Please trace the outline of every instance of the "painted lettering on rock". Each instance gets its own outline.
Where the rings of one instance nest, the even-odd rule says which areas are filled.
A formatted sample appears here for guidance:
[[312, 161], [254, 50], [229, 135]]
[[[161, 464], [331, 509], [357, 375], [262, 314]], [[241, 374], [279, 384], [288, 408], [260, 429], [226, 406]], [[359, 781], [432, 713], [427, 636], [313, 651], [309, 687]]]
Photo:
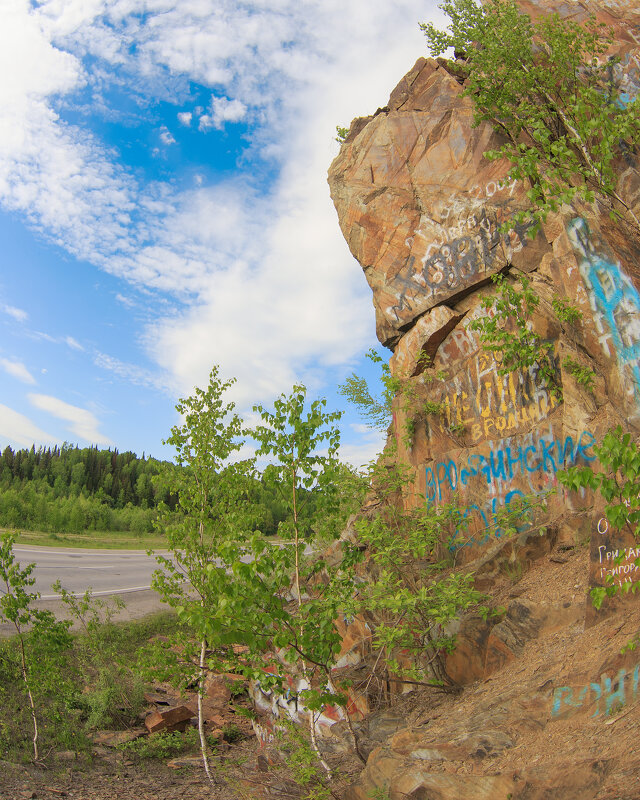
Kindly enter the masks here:
[[[507, 234], [500, 231], [501, 219], [489, 217], [485, 208], [480, 207], [476, 212], [469, 212], [467, 216], [459, 217], [455, 225], [440, 224], [432, 220], [421, 220], [421, 225], [412, 237], [407, 240], [411, 253], [402, 269], [394, 276], [390, 287], [398, 301], [386, 309], [387, 314], [399, 321], [405, 318], [405, 311], [412, 312], [417, 299], [421, 301], [427, 296], [449, 295], [459, 287], [468, 285], [473, 282], [478, 274], [492, 268], [501, 242], [508, 253], [516, 252], [526, 246], [526, 234], [532, 223], [518, 224]], [[439, 237], [432, 232], [426, 237], [423, 227], [433, 228], [441, 233]]]
[[622, 376], [626, 384], [627, 395], [635, 406], [640, 408], [640, 295], [628, 277], [622, 270], [620, 263], [598, 252], [590, 239], [588, 225], [583, 218], [575, 218], [569, 225], [569, 236], [574, 248], [581, 256], [579, 266], [582, 277], [586, 286], [595, 324], [604, 354], [608, 357], [616, 359]]
[[551, 718], [569, 716], [584, 706], [588, 707], [595, 703], [595, 708], [592, 717], [610, 714], [626, 704], [637, 699], [640, 674], [640, 664], [628, 669], [621, 668], [614, 678], [605, 673], [600, 678], [600, 682], [593, 682], [580, 687], [561, 686], [554, 689], [552, 698]]
[[538, 366], [534, 365], [526, 370], [520, 370], [504, 375], [498, 375], [499, 364], [492, 354], [480, 351], [470, 360], [464, 373], [454, 376], [451, 382], [453, 391], [446, 395], [443, 401], [444, 419], [448, 427], [455, 425], [463, 425], [469, 430], [474, 441], [499, 435], [504, 436], [525, 426], [546, 418], [559, 403], [553, 394], [541, 386], [537, 378]]
[[486, 486], [487, 498], [483, 505], [469, 504], [464, 509], [463, 518], [475, 517], [484, 533], [483, 538], [463, 537], [456, 531], [449, 546], [455, 549], [473, 544], [484, 544], [491, 535], [499, 537], [502, 531], [496, 525], [496, 516], [500, 508], [508, 508], [515, 501], [526, 496], [521, 487], [528, 483], [529, 494], [538, 494], [542, 484], [552, 483], [558, 470], [566, 468], [578, 462], [591, 462], [597, 458], [591, 450], [596, 438], [589, 431], [582, 431], [577, 438], [568, 435], [562, 439], [555, 438], [550, 427], [548, 437], [542, 436], [536, 440], [533, 435], [520, 440], [502, 439], [494, 447], [489, 443], [489, 451], [472, 453], [463, 461], [450, 460], [437, 462], [425, 469], [426, 486], [425, 491], [427, 503], [437, 504], [448, 501], [454, 492], [461, 491], [472, 485], [477, 489]]
[[606, 545], [599, 545], [598, 550], [599, 577], [605, 583], [612, 583], [620, 587], [624, 585], [640, 580], [640, 547], [611, 548]]

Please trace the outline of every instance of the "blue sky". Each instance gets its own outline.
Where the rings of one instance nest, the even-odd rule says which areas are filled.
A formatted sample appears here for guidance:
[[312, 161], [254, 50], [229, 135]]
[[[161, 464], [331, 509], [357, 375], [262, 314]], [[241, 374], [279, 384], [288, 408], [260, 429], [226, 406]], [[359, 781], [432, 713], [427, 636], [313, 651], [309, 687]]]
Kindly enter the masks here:
[[[326, 171], [337, 150], [335, 128], [384, 104], [392, 88], [426, 49], [417, 23], [434, 17], [433, 4], [405, 0], [52, 0], [5, 0], [0, 9], [0, 306], [0, 445], [26, 446], [68, 441], [171, 457], [160, 443], [176, 420], [175, 401], [206, 381], [212, 363], [237, 380], [233, 398], [247, 413], [255, 401], [265, 404], [300, 380], [313, 396], [326, 396], [332, 408], [344, 406], [335, 389], [353, 369], [361, 375], [370, 369], [362, 354], [376, 343], [370, 291], [340, 232], [326, 182]], [[381, 436], [365, 431], [351, 413], [343, 423], [344, 456], [359, 464], [374, 456]]]

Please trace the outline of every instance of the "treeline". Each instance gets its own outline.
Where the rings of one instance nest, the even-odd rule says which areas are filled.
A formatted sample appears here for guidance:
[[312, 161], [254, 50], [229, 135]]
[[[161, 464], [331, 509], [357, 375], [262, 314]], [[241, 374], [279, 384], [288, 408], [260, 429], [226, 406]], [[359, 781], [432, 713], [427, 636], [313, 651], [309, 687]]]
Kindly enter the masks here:
[[172, 509], [176, 500], [168, 493], [159, 494], [153, 479], [163, 468], [163, 462], [150, 458], [138, 458], [135, 453], [93, 447], [83, 448], [65, 444], [61, 447], [15, 450], [7, 446], [0, 457], [0, 526], [52, 532], [80, 532], [86, 530], [124, 530], [142, 534], [153, 530], [157, 506], [162, 501]]
[[[167, 490], [159, 487], [158, 477], [170, 464], [153, 458], [139, 457], [134, 453], [94, 447], [83, 448], [65, 444], [61, 447], [14, 450], [7, 445], [0, 457], [0, 527], [58, 533], [92, 531], [130, 531], [140, 535], [152, 532], [156, 526], [160, 504], [173, 513], [177, 498]], [[277, 490], [256, 478], [252, 485], [250, 502], [258, 509], [258, 528], [267, 535], [275, 534], [285, 511]]]

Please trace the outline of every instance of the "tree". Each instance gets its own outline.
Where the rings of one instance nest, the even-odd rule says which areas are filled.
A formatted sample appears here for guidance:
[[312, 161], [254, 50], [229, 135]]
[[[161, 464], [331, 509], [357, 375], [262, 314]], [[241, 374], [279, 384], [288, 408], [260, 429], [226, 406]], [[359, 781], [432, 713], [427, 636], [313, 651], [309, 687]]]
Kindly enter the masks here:
[[[167, 527], [166, 534], [170, 557], [157, 557], [164, 570], [155, 572], [152, 585], [168, 603], [176, 608], [180, 619], [196, 636], [198, 643], [195, 665], [198, 688], [198, 724], [203, 763], [209, 782], [214, 782], [207, 753], [202, 701], [207, 665], [207, 651], [225, 642], [234, 643], [234, 623], [228, 626], [229, 637], [225, 636], [226, 599], [234, 592], [226, 566], [240, 561], [243, 554], [242, 542], [246, 526], [245, 500], [247, 491], [248, 462], [229, 462], [241, 448], [242, 423], [232, 402], [225, 402], [223, 396], [235, 381], [222, 381], [216, 366], [211, 371], [207, 389], [196, 388], [192, 397], [179, 400], [175, 408], [183, 419], [183, 423], [174, 426], [166, 442], [176, 449], [176, 467], [167, 469], [160, 486], [177, 494], [182, 521]], [[192, 670], [187, 641], [183, 642], [187, 674]]]
[[447, 0], [440, 7], [451, 20], [448, 31], [439, 31], [432, 23], [422, 24], [432, 56], [453, 48], [466, 75], [466, 93], [475, 103], [475, 124], [488, 121], [505, 137], [503, 145], [484, 154], [490, 159], [508, 158], [512, 164], [508, 179], [527, 182], [530, 208], [516, 213], [510, 223], [530, 222], [532, 235], [549, 214], [577, 198], [590, 203], [596, 200], [605, 204], [612, 216], [625, 218], [640, 234], [640, 220], [616, 189], [615, 160], [624, 150], [635, 146], [640, 135], [640, 105], [636, 99], [623, 103], [611, 78], [612, 60], [605, 57], [614, 33], [592, 18], [582, 25], [553, 14], [534, 22], [519, 10], [516, 0], [488, 0], [482, 6], [472, 0]]
[[[594, 446], [594, 451], [603, 469], [603, 472], [595, 472], [589, 467], [574, 466], [557, 473], [559, 482], [570, 490], [575, 491], [582, 490], [586, 488], [599, 493], [606, 503], [605, 514], [608, 523], [615, 530], [629, 532], [640, 543], [640, 447], [631, 439], [631, 435], [619, 426], [605, 434], [600, 445]], [[640, 581], [629, 581], [622, 584], [622, 588], [615, 583], [614, 576], [609, 574], [604, 587], [598, 586], [592, 588], [590, 593], [594, 607], [599, 610], [606, 596], [613, 596], [620, 591], [636, 593], [640, 588]], [[614, 564], [619, 565], [624, 561], [625, 554], [623, 550], [614, 560]], [[634, 566], [640, 566], [640, 557], [634, 560]]]
[[[60, 677], [59, 663], [55, 663], [56, 657], [71, 646], [71, 637], [69, 633], [70, 622], [57, 621], [51, 611], [36, 609], [33, 605], [40, 595], [30, 590], [35, 581], [32, 575], [35, 564], [29, 564], [24, 568], [16, 561], [13, 547], [16, 537], [14, 533], [4, 533], [0, 539], [0, 620], [11, 624], [14, 629], [19, 653], [19, 670], [28, 701], [32, 727], [32, 744], [34, 761], [39, 762], [39, 734], [37, 700], [37, 688], [45, 687]], [[30, 653], [29, 644], [41, 644], [39, 658]]]
[[362, 417], [370, 427], [386, 432], [392, 420], [392, 403], [401, 388], [401, 382], [392, 376], [389, 367], [375, 350], [371, 349], [364, 355], [373, 363], [380, 364], [381, 370], [380, 379], [384, 388], [380, 396], [373, 395], [366, 379], [353, 373], [346, 380], [338, 389], [339, 393], [355, 406]]
[[[176, 448], [176, 466], [168, 469], [160, 487], [176, 492], [182, 523], [166, 526], [170, 556], [158, 558], [164, 570], [155, 574], [153, 584], [198, 641], [197, 652], [192, 653], [188, 639], [180, 641], [180, 657], [187, 682], [196, 676], [201, 697], [207, 667], [239, 670], [265, 688], [283, 692], [286, 678], [282, 662], [298, 665], [309, 687], [303, 692], [305, 705], [315, 711], [324, 703], [344, 700], [330, 686], [330, 669], [341, 642], [334, 623], [348, 590], [340, 594], [339, 587], [348, 583], [340, 577], [305, 592], [305, 583], [321, 572], [323, 561], [309, 559], [306, 549], [314, 531], [313, 518], [300, 507], [312, 497], [325, 519], [334, 520], [333, 533], [339, 532], [345, 511], [344, 503], [332, 481], [340, 435], [332, 424], [340, 415], [323, 412], [325, 401], [315, 401], [307, 411], [304, 387], [295, 387], [292, 396], [276, 399], [273, 412], [257, 406], [264, 422], [252, 433], [260, 444], [259, 452], [276, 460], [265, 469], [263, 480], [269, 491], [280, 490], [285, 517], [279, 527], [280, 537], [289, 543], [272, 542], [253, 528], [262, 510], [250, 505], [253, 462], [231, 462], [241, 447], [242, 424], [231, 403], [225, 403], [222, 397], [234, 381], [223, 382], [214, 367], [207, 390], [196, 389], [194, 394], [176, 405], [184, 423], [173, 427], [168, 442]], [[209, 779], [213, 780], [208, 762], [200, 701], [199, 724], [203, 760]], [[243, 645], [241, 662], [230, 645]], [[325, 683], [317, 690], [313, 678], [320, 673]]]
[[[323, 767], [330, 774], [329, 767], [322, 758], [315, 737], [314, 713], [327, 701], [345, 702], [333, 689], [331, 681], [331, 665], [340, 648], [340, 638], [334, 624], [342, 605], [350, 594], [348, 577], [335, 573], [327, 584], [314, 586], [303, 596], [303, 586], [319, 573], [324, 565], [322, 561], [308, 558], [307, 551], [313, 531], [312, 520], [300, 515], [301, 489], [314, 490], [322, 499], [323, 513], [330, 518], [335, 513], [338, 496], [335, 478], [338, 470], [339, 429], [334, 424], [341, 418], [341, 412], [327, 413], [325, 399], [313, 401], [308, 411], [305, 407], [306, 387], [295, 384], [290, 396], [282, 395], [274, 402], [273, 412], [258, 404], [253, 410], [260, 414], [263, 423], [253, 430], [252, 435], [259, 443], [258, 455], [274, 458], [274, 462], [264, 471], [267, 480], [280, 486], [288, 517], [279, 527], [279, 533], [291, 542], [292, 548], [281, 548], [283, 567], [293, 552], [294, 608], [287, 608], [279, 591], [279, 603], [273, 609], [273, 621], [276, 627], [274, 642], [282, 648], [286, 658], [298, 664], [308, 689], [303, 693], [305, 704], [311, 713], [309, 719], [312, 745]], [[327, 688], [314, 689], [313, 684], [319, 674]], [[337, 525], [334, 536], [340, 532]]]

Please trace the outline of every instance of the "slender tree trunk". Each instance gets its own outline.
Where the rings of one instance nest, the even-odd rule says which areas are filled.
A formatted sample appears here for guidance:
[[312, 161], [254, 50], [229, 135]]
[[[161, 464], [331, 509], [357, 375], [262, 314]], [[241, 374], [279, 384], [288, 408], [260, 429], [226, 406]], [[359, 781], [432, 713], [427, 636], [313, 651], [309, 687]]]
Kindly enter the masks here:
[[204, 769], [210, 784], [215, 785], [215, 781], [211, 772], [207, 749], [208, 748], [204, 728], [203, 702], [205, 667], [206, 642], [203, 638], [201, 645], [199, 663], [198, 696], [198, 727], [200, 742], [200, 746]]
[[[295, 457], [292, 452], [292, 499], [294, 526], [295, 570], [295, 578], [298, 610], [302, 604], [300, 584], [299, 541], [299, 530], [298, 526], [296, 485], [297, 479]], [[319, 761], [329, 778], [333, 777], [330, 767], [323, 758], [317, 743], [315, 727], [315, 715], [313, 711], [309, 710], [309, 728], [312, 747]], [[307, 665], [302, 657], [302, 669], [305, 680], [311, 689], [311, 683], [308, 674]]]
[[26, 656], [22, 631], [19, 624], [13, 622], [16, 629], [20, 645], [21, 661], [21, 672], [28, 696], [33, 727], [33, 735], [32, 740], [34, 756], [34, 761], [39, 761], [38, 738], [39, 734], [37, 717], [34, 699], [31, 691], [27, 669]]

